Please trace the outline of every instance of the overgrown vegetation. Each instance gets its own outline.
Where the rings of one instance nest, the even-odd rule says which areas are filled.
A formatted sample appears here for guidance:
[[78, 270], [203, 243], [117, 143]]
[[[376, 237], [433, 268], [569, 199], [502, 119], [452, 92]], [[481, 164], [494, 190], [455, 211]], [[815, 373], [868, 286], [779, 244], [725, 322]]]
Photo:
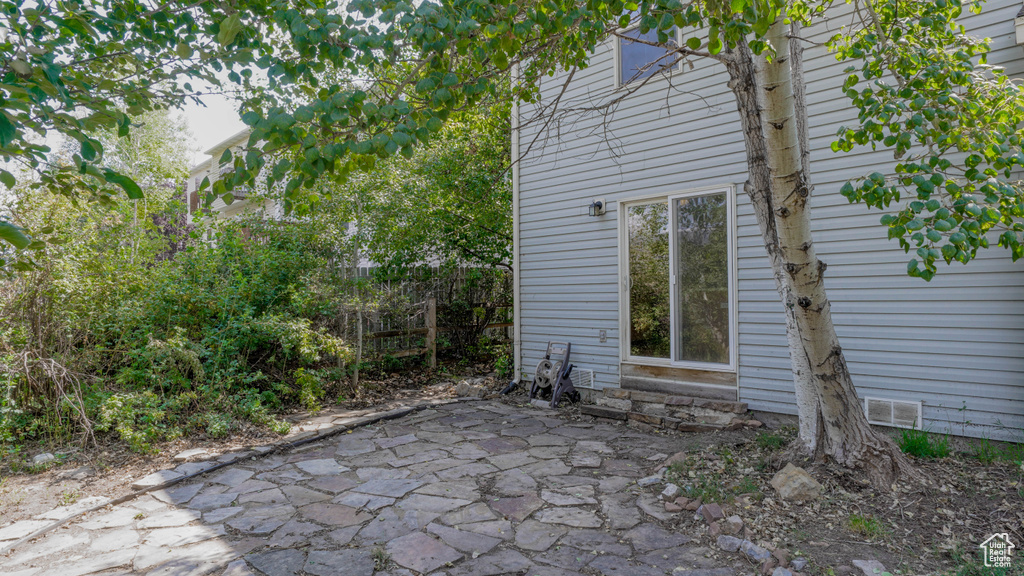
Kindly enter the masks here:
[[986, 438], [978, 440], [969, 440], [968, 445], [967, 454], [975, 458], [984, 464], [989, 464], [1000, 461], [1014, 463], [1018, 465], [1024, 464], [1024, 444], [1020, 443], [1013, 443], [993, 442]]
[[[350, 226], [364, 198], [350, 187], [339, 188], [308, 217], [276, 219], [254, 210], [237, 219], [189, 219], [178, 183], [184, 179], [187, 154], [181, 154], [180, 126], [155, 113], [152, 133], [132, 132], [149, 144], [138, 148], [107, 146], [108, 160], [146, 186], [145, 200], [86, 205], [57, 194], [41, 194], [27, 186], [15, 189], [5, 209], [21, 226], [39, 231], [43, 241], [0, 285], [0, 454], [14, 458], [32, 444], [88, 443], [103, 435], [123, 441], [133, 452], [151, 452], [157, 443], [197, 434], [219, 439], [251, 424], [283, 434], [290, 428], [279, 413], [294, 406], [313, 413], [336, 400], [358, 396], [358, 371], [388, 373], [420, 364], [422, 357], [394, 358], [386, 342], [366, 340], [360, 350], [357, 328], [423, 325], [425, 295], [436, 295], [444, 350], [461, 358], [507, 357], [504, 341], [483, 336], [488, 323], [504, 320], [510, 300], [509, 277], [503, 270], [468, 268], [449, 248], [440, 248], [433, 267], [414, 267], [412, 260], [379, 269], [376, 277], [358, 273], [359, 256], [375, 238]], [[441, 158], [473, 156], [464, 148], [481, 126], [503, 135], [500, 124], [454, 124], [451, 145], [442, 135], [427, 165]], [[423, 258], [430, 258], [431, 238], [409, 239]], [[408, 347], [423, 346], [421, 335], [396, 339]], [[480, 147], [481, 155], [501, 157], [508, 150]], [[32, 464], [7, 457], [4, 461], [27, 471]], [[484, 178], [476, 172], [480, 194], [486, 194]], [[449, 178], [462, 183], [449, 161]], [[499, 164], [496, 186], [505, 186]], [[413, 170], [417, 162], [409, 159], [404, 169]], [[436, 182], [426, 188], [439, 195]], [[490, 132], [481, 141], [491, 144]]]
[[[2, 313], [11, 323], [0, 339], [7, 390], [3, 400], [0, 433], [6, 445], [38, 440], [65, 442], [97, 432], [112, 432], [138, 451], [148, 451], [154, 442], [201, 430], [214, 438], [226, 435], [241, 420], [285, 431], [288, 427], [270, 415], [270, 411], [293, 401], [311, 408], [325, 394], [322, 382], [339, 362], [343, 363], [352, 355], [346, 342], [329, 328], [323, 302], [309, 297], [311, 292], [328, 292], [309, 271], [321, 268], [323, 256], [305, 228], [250, 221], [221, 224], [209, 230], [217, 244], [195, 242], [173, 259], [156, 261], [168, 242], [164, 233], [145, 221], [138, 246], [127, 246], [122, 240], [136, 225], [133, 220], [112, 221], [109, 217], [77, 224], [93, 233], [86, 239], [62, 229], [70, 241], [37, 256], [38, 267], [5, 284]], [[152, 212], [181, 217], [181, 205], [169, 197]]]
[[904, 453], [920, 458], [944, 458], [950, 455], [950, 448], [948, 436], [933, 434], [924, 430], [902, 429], [896, 437], [897, 444]]

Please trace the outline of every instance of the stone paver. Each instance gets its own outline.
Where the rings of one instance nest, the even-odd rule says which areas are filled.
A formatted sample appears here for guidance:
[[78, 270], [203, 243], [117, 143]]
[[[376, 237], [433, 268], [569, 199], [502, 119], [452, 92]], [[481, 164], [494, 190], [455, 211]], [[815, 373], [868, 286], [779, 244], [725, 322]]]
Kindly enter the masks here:
[[318, 550], [309, 552], [307, 562], [304, 568], [305, 572], [318, 576], [335, 576], [343, 574], [347, 576], [371, 576], [374, 572], [374, 562], [371, 549], [345, 549], [341, 550]]
[[334, 458], [329, 459], [326, 458], [297, 462], [296, 466], [307, 473], [316, 476], [330, 476], [337, 475], [343, 472], [350, 470], [350, 468], [340, 465]]
[[390, 541], [387, 545], [387, 549], [395, 563], [420, 573], [430, 572], [448, 563], [453, 563], [461, 558], [462, 554], [453, 548], [421, 532], [415, 532]]
[[[750, 565], [741, 548], [727, 561], [709, 559], [710, 552], [674, 527], [681, 516], [666, 511], [658, 495], [663, 486], [639, 487], [636, 480], [655, 473], [669, 448], [664, 437], [655, 438], [619, 425], [566, 422], [552, 412], [488, 402], [466, 402], [436, 407], [307, 444], [295, 450], [248, 458], [126, 503], [94, 511], [0, 559], [5, 574], [84, 576], [91, 573], [192, 576], [392, 575], [482, 576], [523, 573], [539, 576], [597, 575], [746, 574]], [[44, 518], [0, 526], [0, 544], [9, 543], [50, 523]], [[199, 472], [208, 462], [227, 461], [200, 451], [181, 456], [178, 471]], [[178, 476], [168, 471], [138, 481], [152, 486]]]
[[353, 488], [353, 491], [362, 493], [395, 498], [400, 498], [423, 484], [420, 480], [412, 480], [396, 478], [382, 478], [373, 480], [360, 484]]

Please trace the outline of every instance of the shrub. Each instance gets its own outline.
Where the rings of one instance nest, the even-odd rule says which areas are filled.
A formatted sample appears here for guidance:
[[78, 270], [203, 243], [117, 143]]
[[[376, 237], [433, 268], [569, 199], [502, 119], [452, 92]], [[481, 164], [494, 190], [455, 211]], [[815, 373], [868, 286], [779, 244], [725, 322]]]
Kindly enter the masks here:
[[314, 372], [300, 368], [295, 371], [294, 375], [299, 401], [307, 411], [314, 413], [320, 410], [320, 400], [324, 397], [325, 393], [320, 377]]

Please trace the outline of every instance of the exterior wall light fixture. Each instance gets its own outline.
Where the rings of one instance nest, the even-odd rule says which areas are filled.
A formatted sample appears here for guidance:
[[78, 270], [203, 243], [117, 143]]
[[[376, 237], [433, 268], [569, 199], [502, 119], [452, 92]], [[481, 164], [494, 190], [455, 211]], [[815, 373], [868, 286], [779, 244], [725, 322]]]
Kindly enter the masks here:
[[591, 216], [600, 216], [605, 214], [606, 210], [606, 204], [603, 198], [594, 199], [589, 206], [588, 214]]

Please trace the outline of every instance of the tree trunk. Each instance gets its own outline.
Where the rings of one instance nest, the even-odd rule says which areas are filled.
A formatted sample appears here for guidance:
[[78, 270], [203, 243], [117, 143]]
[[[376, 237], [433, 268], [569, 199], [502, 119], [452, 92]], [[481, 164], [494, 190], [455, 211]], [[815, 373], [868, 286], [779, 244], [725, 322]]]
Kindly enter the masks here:
[[826, 265], [816, 257], [811, 232], [809, 204], [811, 189], [806, 133], [806, 109], [803, 98], [801, 71], [790, 64], [801, 62], [799, 49], [791, 50], [788, 27], [779, 19], [770, 30], [768, 40], [774, 49], [775, 57], [753, 56], [746, 46], [739, 46], [726, 60], [743, 127], [749, 171], [746, 190], [753, 203], [786, 316], [787, 336], [793, 368], [802, 443], [810, 456], [831, 459], [845, 467], [864, 470], [874, 485], [888, 487], [899, 474], [916, 474], [903, 454], [888, 437], [875, 432], [868, 425], [851, 379], [830, 315], [830, 304], [826, 296], [823, 275]]
[[[775, 220], [772, 216], [771, 179], [768, 164], [768, 153], [761, 113], [756, 67], [752, 54], [746, 45], [742, 45], [732, 52], [726, 63], [731, 79], [729, 85], [737, 100], [745, 142], [749, 178], [744, 187], [753, 204], [765, 247], [773, 272], [774, 280], [782, 302], [790, 302], [790, 291], [784, 277]], [[786, 330], [796, 388], [798, 411], [802, 414], [818, 414], [817, 395], [807, 393], [811, 374], [807, 357], [800, 345], [794, 316], [788, 312], [785, 316]], [[817, 445], [818, 419], [800, 417], [799, 422], [799, 436], [802, 443], [813, 451]]]

